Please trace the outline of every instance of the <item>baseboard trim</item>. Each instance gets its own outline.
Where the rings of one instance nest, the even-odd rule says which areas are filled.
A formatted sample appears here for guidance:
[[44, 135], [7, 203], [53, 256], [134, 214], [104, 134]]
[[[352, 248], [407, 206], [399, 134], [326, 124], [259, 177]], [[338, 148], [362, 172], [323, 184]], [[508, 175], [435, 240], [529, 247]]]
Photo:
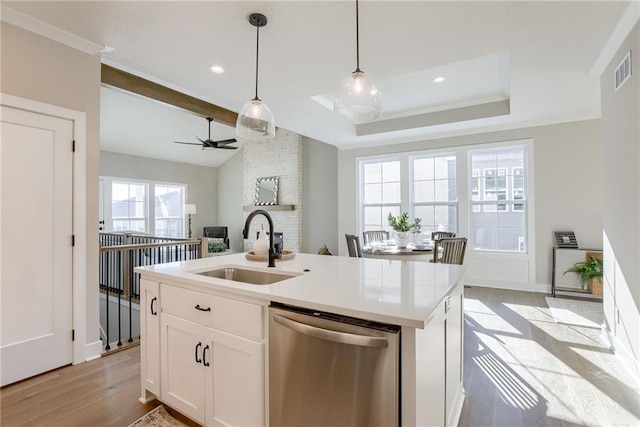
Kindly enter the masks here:
[[484, 280], [475, 278], [470, 280], [469, 279], [465, 280], [465, 287], [476, 287], [491, 288], [509, 290], [539, 293], [551, 294], [551, 284], [533, 283], [527, 283], [521, 282], [514, 284], [513, 282], [503, 281]]
[[640, 361], [636, 360], [633, 356], [622, 343], [616, 337], [612, 335], [610, 330], [603, 323], [602, 328], [602, 337], [608, 345], [611, 350], [627, 370], [633, 379], [636, 385], [640, 387]]
[[98, 340], [98, 341], [91, 343], [87, 344], [85, 347], [85, 361], [89, 361], [100, 358], [102, 353], [102, 341]]

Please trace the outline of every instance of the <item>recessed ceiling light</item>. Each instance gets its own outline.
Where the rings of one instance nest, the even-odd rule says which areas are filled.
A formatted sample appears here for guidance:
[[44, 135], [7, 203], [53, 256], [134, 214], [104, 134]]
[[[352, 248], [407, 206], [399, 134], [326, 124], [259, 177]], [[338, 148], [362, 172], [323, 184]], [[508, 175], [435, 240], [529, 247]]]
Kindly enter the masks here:
[[224, 73], [224, 69], [222, 66], [218, 65], [214, 65], [210, 67], [210, 71], [216, 74], [220, 74]]
[[433, 79], [434, 84], [435, 83], [440, 83], [445, 81], [447, 79], [444, 77], [440, 76]]

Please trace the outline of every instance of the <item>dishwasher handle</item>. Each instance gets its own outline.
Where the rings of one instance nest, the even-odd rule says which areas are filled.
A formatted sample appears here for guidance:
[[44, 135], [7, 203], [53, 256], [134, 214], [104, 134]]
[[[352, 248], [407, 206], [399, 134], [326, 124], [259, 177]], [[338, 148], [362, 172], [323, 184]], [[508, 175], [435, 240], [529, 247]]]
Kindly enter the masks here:
[[324, 340], [350, 345], [379, 348], [388, 348], [389, 344], [387, 339], [379, 337], [368, 336], [335, 331], [317, 327], [295, 321], [277, 314], [273, 314], [273, 319], [276, 323], [300, 333]]

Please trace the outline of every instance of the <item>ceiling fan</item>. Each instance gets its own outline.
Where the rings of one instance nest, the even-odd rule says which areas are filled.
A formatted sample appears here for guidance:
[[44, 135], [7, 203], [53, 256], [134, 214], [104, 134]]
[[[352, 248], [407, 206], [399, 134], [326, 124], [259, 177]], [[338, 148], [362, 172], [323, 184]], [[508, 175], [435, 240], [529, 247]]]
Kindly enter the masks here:
[[235, 150], [239, 147], [229, 146], [227, 145], [233, 143], [237, 141], [235, 138], [223, 140], [215, 141], [211, 139], [211, 123], [214, 119], [210, 117], [206, 117], [206, 119], [209, 123], [209, 134], [206, 140], [201, 139], [195, 135], [192, 135], [201, 143], [192, 143], [188, 142], [174, 141], [176, 143], [190, 145], [194, 145], [201, 146], [203, 150], [207, 148], [220, 149], [231, 149]]

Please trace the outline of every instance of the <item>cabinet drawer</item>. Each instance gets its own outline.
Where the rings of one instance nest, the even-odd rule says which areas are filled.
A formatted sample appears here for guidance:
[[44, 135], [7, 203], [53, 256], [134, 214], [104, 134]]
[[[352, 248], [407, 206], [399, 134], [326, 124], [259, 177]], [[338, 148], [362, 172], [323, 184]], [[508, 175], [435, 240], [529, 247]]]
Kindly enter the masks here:
[[212, 295], [168, 285], [161, 285], [161, 291], [162, 311], [180, 317], [200, 323], [204, 325], [248, 337], [260, 340], [264, 338], [263, 317], [263, 306]]

